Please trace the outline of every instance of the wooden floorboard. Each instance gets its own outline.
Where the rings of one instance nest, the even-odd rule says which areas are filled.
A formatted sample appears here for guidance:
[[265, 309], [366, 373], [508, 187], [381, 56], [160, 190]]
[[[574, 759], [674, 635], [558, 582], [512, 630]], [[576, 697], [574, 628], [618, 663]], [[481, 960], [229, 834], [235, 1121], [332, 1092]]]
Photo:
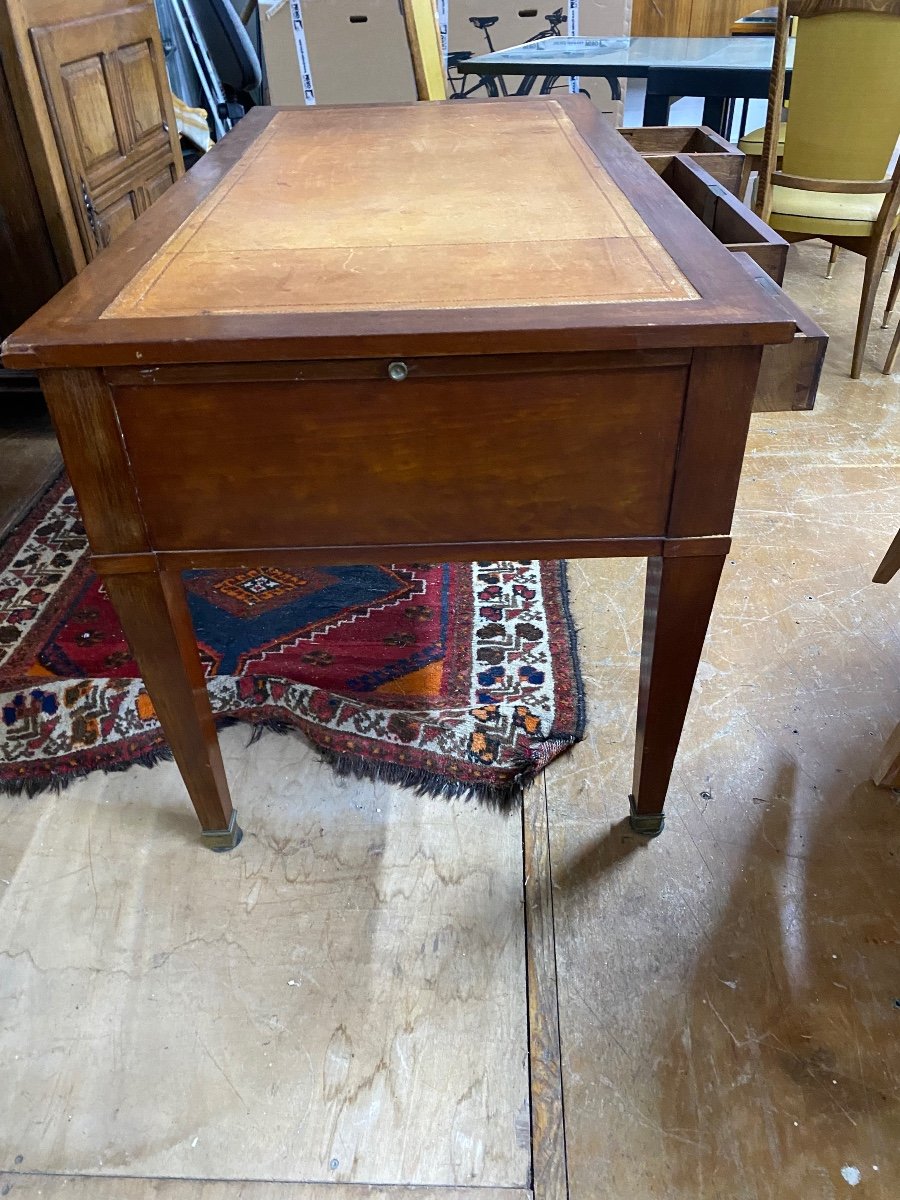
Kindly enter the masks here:
[[44, 1200], [532, 1200], [532, 1193], [526, 1189], [481, 1187], [421, 1187], [231, 1180], [149, 1179], [141, 1178], [59, 1175], [0, 1172], [0, 1195]]
[[526, 944], [529, 1025], [533, 1186], [536, 1200], [565, 1200], [568, 1195], [561, 1059], [549, 833], [544, 779], [540, 779], [526, 794], [523, 804], [523, 853], [525, 884]]

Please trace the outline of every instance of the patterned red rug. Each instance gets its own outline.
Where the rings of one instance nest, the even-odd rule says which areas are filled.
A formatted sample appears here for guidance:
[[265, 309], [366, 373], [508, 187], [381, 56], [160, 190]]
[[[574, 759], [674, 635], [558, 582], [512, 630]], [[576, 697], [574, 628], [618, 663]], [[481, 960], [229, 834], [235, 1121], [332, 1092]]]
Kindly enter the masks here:
[[[584, 709], [563, 563], [522, 561], [469, 564], [343, 567], [192, 572], [186, 577], [190, 605], [216, 719], [301, 731], [338, 770], [399, 782], [435, 794], [471, 794], [506, 805], [555, 757], [582, 737]], [[0, 791], [33, 793], [61, 786], [96, 769], [121, 770], [137, 762], [147, 766], [170, 754], [112, 605], [89, 565], [87, 545], [74, 497], [63, 478], [50, 489], [0, 549]]]

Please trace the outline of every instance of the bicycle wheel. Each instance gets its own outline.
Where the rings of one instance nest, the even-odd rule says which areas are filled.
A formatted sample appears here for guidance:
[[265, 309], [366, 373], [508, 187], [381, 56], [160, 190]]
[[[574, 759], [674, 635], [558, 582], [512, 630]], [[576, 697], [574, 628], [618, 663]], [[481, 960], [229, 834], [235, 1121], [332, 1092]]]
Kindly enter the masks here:
[[495, 79], [490, 76], [477, 76], [477, 82], [467, 89], [464, 87], [447, 97], [450, 100], [464, 100], [469, 98], [479, 92], [483, 89], [488, 98], [499, 98], [500, 94]]

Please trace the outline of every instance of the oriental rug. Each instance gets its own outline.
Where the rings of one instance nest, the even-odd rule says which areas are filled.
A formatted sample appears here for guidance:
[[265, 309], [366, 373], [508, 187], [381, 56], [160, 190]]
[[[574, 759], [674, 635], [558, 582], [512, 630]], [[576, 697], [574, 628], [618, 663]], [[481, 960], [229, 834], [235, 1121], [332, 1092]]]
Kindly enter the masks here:
[[[509, 805], [549, 762], [583, 736], [583, 699], [563, 562], [516, 561], [467, 564], [422, 564], [203, 571], [185, 575], [189, 602], [216, 722], [247, 721], [258, 735], [264, 728], [304, 734], [337, 770], [397, 782], [433, 794], [470, 795]], [[89, 563], [88, 547], [74, 497], [64, 476], [54, 484], [0, 547], [0, 791], [33, 793], [57, 789], [94, 770], [115, 771], [171, 756], [113, 607]]]

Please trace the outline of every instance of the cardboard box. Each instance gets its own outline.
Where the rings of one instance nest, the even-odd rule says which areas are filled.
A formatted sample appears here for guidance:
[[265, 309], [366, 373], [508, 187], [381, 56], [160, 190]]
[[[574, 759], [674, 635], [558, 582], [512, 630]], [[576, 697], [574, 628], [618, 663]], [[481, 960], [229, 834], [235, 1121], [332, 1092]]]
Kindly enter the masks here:
[[[417, 99], [402, 13], [398, 0], [299, 0], [308, 70], [302, 72], [292, 9], [297, 0], [260, 0], [260, 23], [270, 104], [308, 104], [312, 95], [318, 104], [399, 102]], [[471, 16], [497, 16], [499, 21], [488, 30], [496, 50], [521, 43], [548, 26], [545, 16], [561, 6], [568, 16], [570, 0], [447, 0], [449, 49], [485, 53], [489, 48], [483, 33], [469, 22]], [[583, 36], [622, 36], [628, 28], [632, 0], [579, 0], [578, 31]], [[601, 80], [583, 80], [582, 85], [600, 109], [621, 124], [621, 105], [611, 102], [608, 86]], [[509, 92], [514, 92], [520, 80], [509, 79]]]
[[417, 100], [403, 16], [397, 0], [300, 0], [299, 7], [309, 62], [306, 80], [301, 69], [291, 0], [260, 0], [260, 24], [270, 103], [276, 105], [301, 105], [309, 102], [312, 94], [317, 104], [387, 103]]

